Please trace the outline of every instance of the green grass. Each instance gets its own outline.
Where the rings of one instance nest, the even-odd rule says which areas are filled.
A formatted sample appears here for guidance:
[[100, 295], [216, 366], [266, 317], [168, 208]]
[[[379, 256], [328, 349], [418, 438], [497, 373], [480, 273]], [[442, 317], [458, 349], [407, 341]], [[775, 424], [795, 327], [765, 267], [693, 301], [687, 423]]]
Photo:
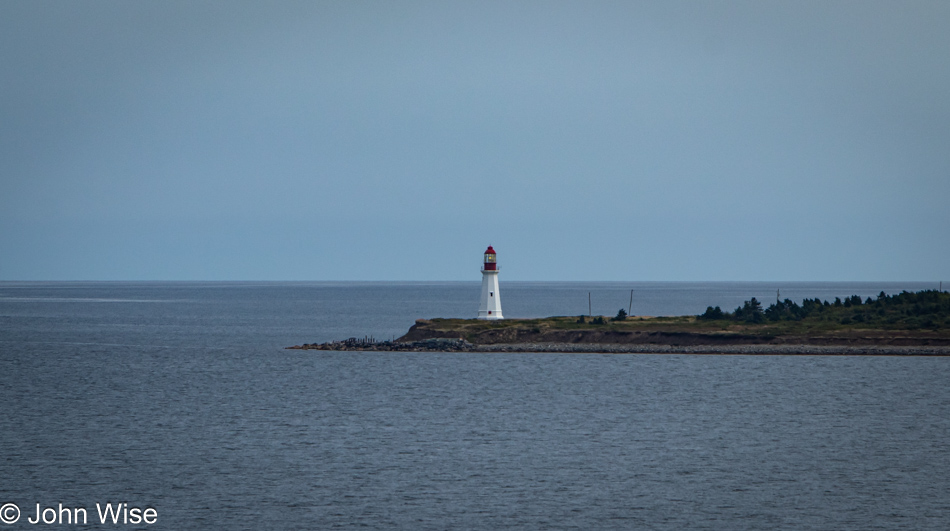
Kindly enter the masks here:
[[551, 330], [598, 330], [611, 331], [670, 332], [767, 336], [821, 336], [865, 333], [884, 334], [907, 333], [950, 338], [950, 292], [922, 291], [915, 293], [905, 292], [891, 296], [882, 295], [875, 300], [861, 301], [856, 295], [832, 304], [821, 301], [804, 301], [801, 306], [788, 300], [775, 304], [751, 317], [738, 312], [721, 314], [723, 318], [707, 319], [699, 316], [645, 317], [630, 317], [621, 321], [612, 321], [609, 316], [602, 316], [604, 323], [594, 324], [591, 317], [585, 317], [583, 323], [579, 322], [579, 316], [563, 316], [532, 319], [481, 320], [473, 319], [434, 319], [424, 322], [423, 327], [429, 330], [454, 331], [465, 337], [473, 337], [482, 331], [513, 329], [535, 333]]

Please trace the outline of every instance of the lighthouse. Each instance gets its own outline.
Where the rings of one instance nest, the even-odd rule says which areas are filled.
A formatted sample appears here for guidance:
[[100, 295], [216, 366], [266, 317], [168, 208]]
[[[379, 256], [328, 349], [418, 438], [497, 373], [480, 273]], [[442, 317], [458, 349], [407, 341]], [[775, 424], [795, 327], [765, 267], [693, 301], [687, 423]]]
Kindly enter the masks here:
[[490, 245], [484, 253], [484, 263], [481, 271], [482, 275], [482, 285], [480, 302], [478, 314], [478, 319], [484, 319], [488, 320], [503, 319], [500, 298], [498, 279], [499, 270], [497, 268], [496, 253]]

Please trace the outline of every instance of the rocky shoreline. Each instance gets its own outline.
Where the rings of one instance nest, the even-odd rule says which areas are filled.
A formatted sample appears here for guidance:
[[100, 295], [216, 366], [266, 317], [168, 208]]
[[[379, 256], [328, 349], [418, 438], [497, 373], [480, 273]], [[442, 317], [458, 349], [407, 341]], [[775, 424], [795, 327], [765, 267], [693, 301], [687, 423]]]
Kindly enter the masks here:
[[600, 353], [623, 354], [708, 354], [741, 355], [852, 355], [875, 356], [950, 356], [950, 346], [942, 345], [820, 345], [798, 344], [668, 345], [660, 344], [603, 344], [581, 343], [501, 343], [476, 345], [462, 339], [434, 338], [412, 341], [375, 341], [351, 338], [347, 340], [315, 344], [305, 344], [290, 347], [286, 349], [301, 350], [398, 352], [428, 352], [541, 353]]

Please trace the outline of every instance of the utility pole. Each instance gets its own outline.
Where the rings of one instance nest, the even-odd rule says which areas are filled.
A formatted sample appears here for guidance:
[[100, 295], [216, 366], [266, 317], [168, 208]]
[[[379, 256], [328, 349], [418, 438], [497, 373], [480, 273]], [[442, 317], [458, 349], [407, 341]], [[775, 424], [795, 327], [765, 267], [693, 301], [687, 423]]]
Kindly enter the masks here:
[[591, 295], [589, 291], [589, 317], [592, 317], [591, 300]]
[[627, 311], [628, 316], [631, 315], [632, 307], [632, 303], [633, 291], [631, 288], [630, 295], [630, 302], [628, 308], [628, 313]]

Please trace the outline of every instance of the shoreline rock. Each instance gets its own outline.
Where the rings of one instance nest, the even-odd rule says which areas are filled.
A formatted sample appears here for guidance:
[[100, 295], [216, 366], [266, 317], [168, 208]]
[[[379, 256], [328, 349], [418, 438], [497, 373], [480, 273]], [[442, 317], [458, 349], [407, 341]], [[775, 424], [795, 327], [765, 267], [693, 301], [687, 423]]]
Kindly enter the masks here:
[[668, 345], [660, 344], [603, 344], [581, 343], [502, 343], [475, 345], [463, 339], [435, 338], [406, 342], [391, 341], [373, 342], [352, 339], [347, 340], [315, 344], [305, 344], [285, 348], [295, 350], [306, 350], [372, 352], [462, 352], [485, 353], [565, 353], [616, 354], [686, 354], [709, 355], [850, 355], [873, 356], [950, 356], [950, 346], [921, 345], [917, 346], [899, 345], [822, 345], [800, 344]]
[[462, 339], [454, 338], [433, 338], [410, 342], [390, 341], [383, 341], [379, 342], [370, 340], [351, 338], [346, 340], [315, 344], [306, 344], [288, 347], [285, 349], [301, 350], [348, 351], [414, 351], [437, 352], [474, 351], [478, 348], [471, 343]]

